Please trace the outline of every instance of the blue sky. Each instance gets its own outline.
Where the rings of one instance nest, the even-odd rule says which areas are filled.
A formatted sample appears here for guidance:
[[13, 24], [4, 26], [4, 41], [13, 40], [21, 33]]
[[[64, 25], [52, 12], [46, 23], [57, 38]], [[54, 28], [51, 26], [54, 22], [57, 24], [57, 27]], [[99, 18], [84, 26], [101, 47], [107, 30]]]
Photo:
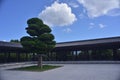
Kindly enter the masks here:
[[36, 17], [37, 17], [43, 20], [45, 24], [49, 25], [52, 29], [52, 32], [55, 36], [55, 40], [58, 42], [62, 42], [80, 40], [93, 39], [100, 38], [111, 37], [120, 36], [120, 0], [3, 0], [1, 4], [0, 5], [0, 41], [9, 41], [12, 39], [19, 39], [23, 36], [26, 36], [27, 34], [25, 30], [25, 29], [27, 26], [26, 21], [31, 18]]

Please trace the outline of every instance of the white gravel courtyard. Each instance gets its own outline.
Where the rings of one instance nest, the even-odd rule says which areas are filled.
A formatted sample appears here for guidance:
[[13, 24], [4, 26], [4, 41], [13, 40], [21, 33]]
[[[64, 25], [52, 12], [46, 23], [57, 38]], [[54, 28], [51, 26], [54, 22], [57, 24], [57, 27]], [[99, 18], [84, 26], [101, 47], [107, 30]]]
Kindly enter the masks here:
[[63, 64], [63, 67], [62, 67], [55, 69], [47, 71], [42, 72], [38, 72], [22, 71], [17, 71], [1, 69], [1, 72], [2, 80], [120, 80], [120, 64]]

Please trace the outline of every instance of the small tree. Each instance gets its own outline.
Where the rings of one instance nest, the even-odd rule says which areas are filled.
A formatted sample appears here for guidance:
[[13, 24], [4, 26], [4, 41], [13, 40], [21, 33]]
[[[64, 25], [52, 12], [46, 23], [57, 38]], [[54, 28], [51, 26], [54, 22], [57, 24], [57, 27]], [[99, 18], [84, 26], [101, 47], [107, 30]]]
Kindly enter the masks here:
[[28, 27], [26, 28], [27, 32], [29, 35], [30, 36], [26, 36], [22, 37], [20, 41], [23, 46], [26, 50], [31, 52], [32, 53], [37, 53], [38, 59], [38, 66], [42, 68], [42, 55], [47, 53], [51, 51], [55, 46], [56, 42], [54, 40], [54, 36], [55, 35], [51, 34], [51, 29], [47, 25], [43, 23], [43, 21], [37, 18], [32, 18], [27, 21]]
[[10, 42], [19, 43], [20, 41], [16, 39], [14, 40], [12, 40], [14, 39], [10, 40]]

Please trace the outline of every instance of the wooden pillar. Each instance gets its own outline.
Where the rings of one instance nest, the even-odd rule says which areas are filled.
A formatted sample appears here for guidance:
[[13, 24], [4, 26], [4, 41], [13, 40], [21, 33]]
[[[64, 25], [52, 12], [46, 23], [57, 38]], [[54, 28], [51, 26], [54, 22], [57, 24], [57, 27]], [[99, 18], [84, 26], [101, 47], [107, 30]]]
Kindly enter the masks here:
[[88, 52], [89, 56], [89, 60], [92, 60], [92, 51], [90, 49]]
[[74, 61], [74, 53], [75, 52], [71, 51], [72, 57], [72, 61]]
[[20, 53], [16, 53], [17, 61], [18, 62], [20, 62]]
[[7, 63], [7, 53], [4, 53], [4, 63]]
[[60, 52], [56, 51], [56, 60], [59, 61], [59, 53]]
[[113, 49], [113, 60], [117, 60], [117, 49]]
[[10, 62], [10, 52], [7, 52], [7, 63]]
[[58, 61], [58, 52], [56, 50], [56, 61]]
[[6, 53], [8, 54], [7, 58], [7, 62], [10, 62], [10, 52]]
[[68, 55], [67, 57], [68, 53], [69, 52], [65, 51], [63, 57], [64, 55], [64, 60], [67, 61], [68, 59]]
[[96, 60], [96, 49], [95, 49], [93, 50], [92, 51], [92, 60]]
[[56, 61], [58, 61], [58, 55], [57, 51], [55, 51], [56, 55]]
[[88, 50], [83, 51], [85, 52], [85, 56], [84, 54], [85, 60], [89, 60], [89, 54]]
[[78, 57], [77, 56], [77, 51], [75, 51], [75, 58], [76, 62]]
[[55, 53], [55, 62], [57, 57], [56, 53], [57, 52], [53, 52]]

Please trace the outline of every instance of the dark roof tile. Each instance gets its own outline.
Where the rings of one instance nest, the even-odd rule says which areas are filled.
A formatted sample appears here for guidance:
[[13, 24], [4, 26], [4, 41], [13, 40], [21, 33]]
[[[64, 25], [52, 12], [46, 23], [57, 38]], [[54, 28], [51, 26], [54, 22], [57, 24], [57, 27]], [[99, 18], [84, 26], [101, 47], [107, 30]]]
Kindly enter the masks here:
[[61, 47], [74, 46], [78, 46], [79, 45], [80, 46], [85, 45], [98, 44], [109, 43], [120, 42], [120, 37], [112, 37], [108, 38], [104, 38], [96, 39], [85, 40], [75, 41], [65, 42], [57, 43], [56, 45], [56, 49], [57, 47]]
[[7, 42], [0, 41], [0, 47], [11, 47], [22, 48], [22, 45], [19, 43]]

